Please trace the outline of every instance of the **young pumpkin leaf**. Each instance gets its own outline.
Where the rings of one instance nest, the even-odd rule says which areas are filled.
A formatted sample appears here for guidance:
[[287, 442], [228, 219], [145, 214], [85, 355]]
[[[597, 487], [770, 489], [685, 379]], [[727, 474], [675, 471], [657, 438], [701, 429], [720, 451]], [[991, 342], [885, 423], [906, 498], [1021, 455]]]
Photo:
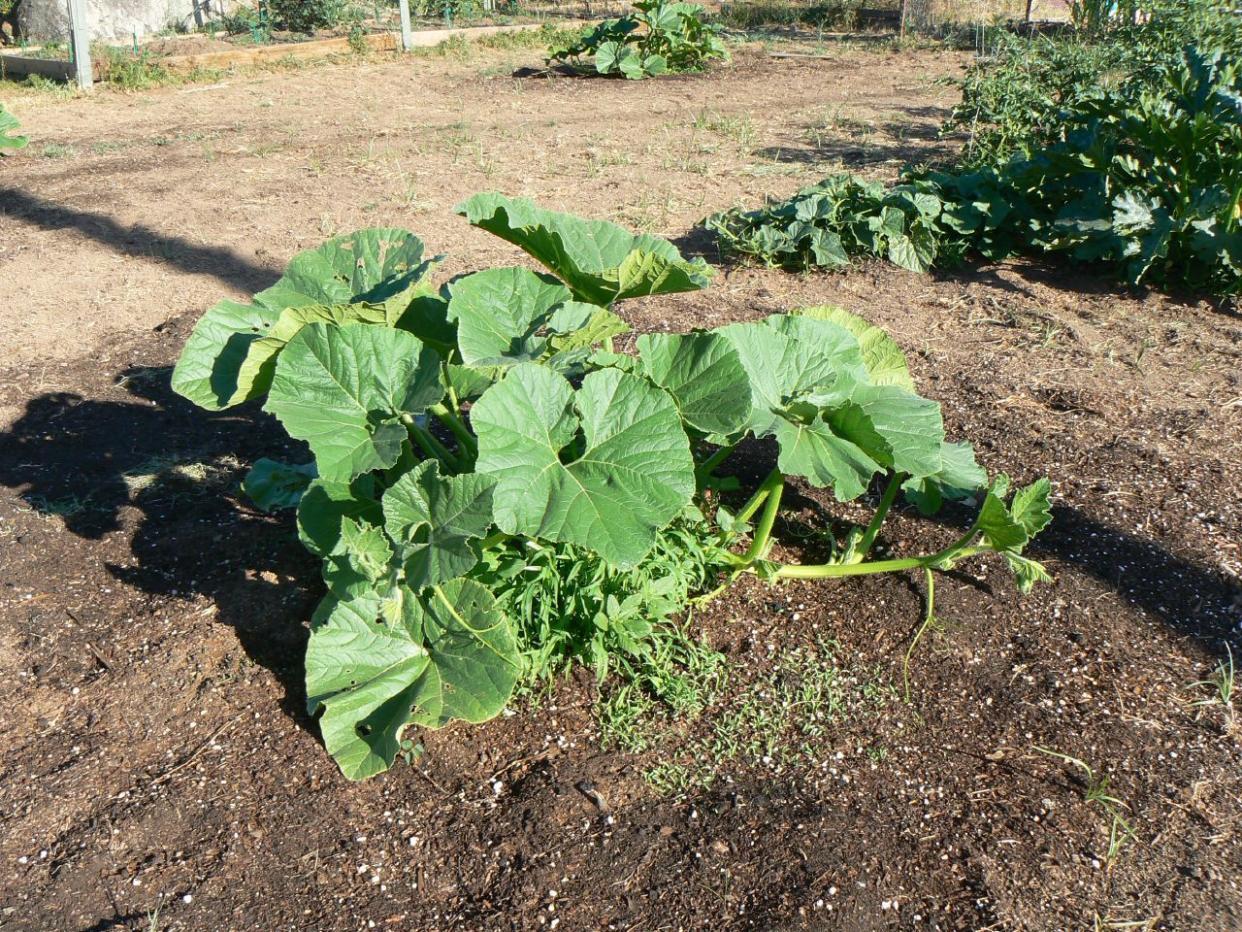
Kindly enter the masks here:
[[711, 269], [701, 260], [686, 261], [672, 244], [658, 236], [634, 235], [612, 223], [582, 219], [569, 214], [544, 210], [525, 199], [511, 199], [492, 192], [473, 196], [455, 209], [471, 223], [520, 247], [560, 278], [579, 300], [606, 307], [619, 300], [639, 296], [698, 290], [708, 285]]
[[382, 500], [386, 531], [399, 546], [403, 560], [406, 584], [416, 589], [441, 583], [468, 573], [478, 563], [479, 553], [476, 541], [485, 535], [492, 523], [492, 497], [495, 480], [488, 476], [477, 474], [440, 477], [438, 462], [429, 459], [403, 475], [386, 490]]
[[300, 464], [289, 464], [262, 457], [255, 462], [242, 482], [242, 490], [262, 511], [269, 512], [296, 507], [310, 483], [317, 477], [317, 471], [314, 463]]
[[499, 612], [491, 595], [476, 582], [458, 579], [420, 593], [404, 590], [400, 615], [395, 621], [380, 623], [378, 600], [366, 597], [346, 603], [329, 596], [317, 614], [321, 622], [312, 629], [306, 656], [308, 706], [312, 714], [322, 708], [321, 729], [325, 744], [347, 778], [357, 781], [386, 770], [398, 755], [402, 730], [412, 723], [437, 728], [456, 718], [476, 724], [497, 715], [512, 694], [519, 668], [519, 655], [511, 622]]
[[750, 380], [736, 351], [726, 338], [716, 333], [697, 332], [683, 335], [665, 334], [644, 335], [638, 338], [637, 345], [644, 374], [674, 397], [685, 423], [708, 435], [729, 436], [743, 429], [751, 418], [751, 395]]
[[1028, 594], [1037, 583], [1053, 583], [1053, 578], [1044, 566], [1038, 562], [1006, 550], [1003, 554], [1015, 578], [1020, 593]]
[[302, 329], [280, 355], [265, 408], [276, 416], [291, 436], [307, 442], [315, 456], [321, 477], [345, 483], [370, 470], [389, 468], [396, 463], [409, 433], [403, 419], [419, 414], [444, 396], [439, 357], [412, 335], [403, 331], [353, 324], [335, 327], [315, 323]]
[[992, 550], [1020, 553], [1025, 544], [1050, 523], [1050, 482], [1043, 478], [1015, 492], [1008, 506], [1005, 501], [1009, 486], [1009, 478], [1002, 474], [997, 476], [987, 493], [977, 521], [977, 527]]
[[362, 476], [351, 482], [327, 481], [321, 478], [311, 482], [302, 495], [298, 505], [297, 523], [299, 539], [312, 553], [325, 558], [336, 550], [341, 537], [343, 520], [349, 518], [376, 524], [381, 523], [383, 517], [380, 503], [377, 498], [374, 479], [370, 476]]
[[695, 488], [694, 465], [674, 399], [647, 380], [612, 369], [589, 373], [576, 393], [565, 378], [532, 363], [510, 369], [504, 380], [484, 393], [472, 409], [471, 418], [479, 438], [478, 472], [495, 476], [494, 515], [501, 530], [586, 547], [616, 566], [631, 567], [638, 563], [654, 544], [656, 532], [669, 523], [690, 500]]

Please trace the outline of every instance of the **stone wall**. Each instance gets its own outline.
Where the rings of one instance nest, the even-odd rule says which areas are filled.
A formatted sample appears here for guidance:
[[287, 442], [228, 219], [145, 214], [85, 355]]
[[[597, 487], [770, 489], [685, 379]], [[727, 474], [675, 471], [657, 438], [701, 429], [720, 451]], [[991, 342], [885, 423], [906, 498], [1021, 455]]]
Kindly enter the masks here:
[[[174, 26], [193, 27], [218, 17], [227, 0], [86, 0], [93, 40], [122, 40], [131, 38], [135, 33], [140, 37]], [[18, 10], [18, 19], [23, 35], [30, 41], [64, 41], [68, 36], [67, 0], [22, 0]]]

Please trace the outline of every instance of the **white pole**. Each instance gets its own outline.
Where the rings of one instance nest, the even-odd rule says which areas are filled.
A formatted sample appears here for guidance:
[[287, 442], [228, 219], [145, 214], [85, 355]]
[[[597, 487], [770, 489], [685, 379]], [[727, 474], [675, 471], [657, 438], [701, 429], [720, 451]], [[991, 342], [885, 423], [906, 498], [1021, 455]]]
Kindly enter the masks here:
[[86, 0], [69, 0], [69, 15], [75, 74], [78, 86], [84, 90], [89, 90], [93, 84], [93, 71], [90, 50], [90, 29], [87, 13]]
[[401, 23], [402, 39], [402, 49], [407, 52], [411, 50], [413, 43], [410, 9], [409, 8], [409, 0], [399, 0], [399, 6]]

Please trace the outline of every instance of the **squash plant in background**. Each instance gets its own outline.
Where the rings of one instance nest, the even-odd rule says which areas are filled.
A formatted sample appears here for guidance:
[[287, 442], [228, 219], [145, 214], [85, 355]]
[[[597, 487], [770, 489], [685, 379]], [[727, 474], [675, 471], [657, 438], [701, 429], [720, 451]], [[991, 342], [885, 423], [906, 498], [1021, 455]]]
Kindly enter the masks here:
[[704, 20], [704, 9], [696, 4], [663, 0], [637, 0], [633, 12], [586, 29], [576, 43], [552, 52], [547, 63], [564, 62], [582, 73], [617, 74], [634, 80], [662, 74], [702, 71], [711, 59], [728, 59], [728, 53], [721, 35], [722, 26]]
[[28, 141], [26, 137], [22, 136], [10, 135], [11, 131], [19, 127], [19, 121], [13, 116], [0, 103], [0, 156], [10, 154], [11, 151], [25, 147]]
[[[886, 334], [839, 308], [815, 308], [702, 332], [640, 335], [632, 352], [618, 352], [613, 340], [628, 329], [614, 308], [623, 299], [702, 289], [712, 271], [700, 260], [687, 260], [666, 240], [483, 193], [457, 208], [469, 222], [522, 248], [547, 271], [492, 267], [433, 286], [421, 241], [405, 230], [373, 229], [338, 238], [294, 258], [281, 280], [246, 304], [222, 301], [200, 319], [172, 375], [177, 392], [213, 411], [256, 398], [310, 449], [314, 461], [295, 465], [259, 460], [242, 487], [264, 509], [296, 507], [298, 536], [322, 561], [326, 594], [314, 614], [306, 659], [307, 695], [328, 749], [349, 779], [363, 779], [391, 766], [407, 727], [483, 721], [500, 713], [519, 680], [563, 647], [571, 625], [587, 632], [584, 658], [603, 671], [611, 653], [639, 657], [654, 625], [685, 607], [687, 597], [750, 572], [772, 580], [920, 570], [927, 576], [985, 552], [1002, 555], [1024, 590], [1049, 576], [1022, 549], [1049, 522], [1047, 480], [1013, 492], [1004, 476], [989, 481], [968, 444], [947, 442], [938, 403], [918, 396], [901, 351]], [[885, 488], [873, 520], [840, 542], [826, 535], [833, 559], [820, 565], [783, 564], [769, 557], [783, 492], [790, 477], [853, 501], [881, 477]], [[935, 553], [898, 559], [867, 559], [885, 516], [902, 493], [928, 514], [951, 498], [979, 503], [978, 516], [963, 535]], [[718, 507], [722, 490], [736, 492], [736, 481], [717, 473], [745, 437], [774, 439], [778, 468], [732, 510]]]

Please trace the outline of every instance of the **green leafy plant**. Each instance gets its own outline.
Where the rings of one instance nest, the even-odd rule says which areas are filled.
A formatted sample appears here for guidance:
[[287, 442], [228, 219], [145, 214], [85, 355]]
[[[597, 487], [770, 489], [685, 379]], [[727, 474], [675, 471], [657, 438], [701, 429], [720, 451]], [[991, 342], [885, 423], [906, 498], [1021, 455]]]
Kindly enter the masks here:
[[635, 11], [618, 19], [608, 20], [584, 31], [575, 43], [553, 51], [547, 61], [568, 63], [577, 70], [605, 75], [619, 74], [631, 80], [673, 72], [701, 71], [711, 59], [728, 59], [728, 52], [720, 36], [721, 26], [704, 20], [703, 8], [695, 4], [662, 0], [640, 0], [634, 4]]
[[[691, 596], [750, 572], [769, 580], [826, 578], [915, 569], [930, 573], [987, 552], [1003, 555], [1023, 590], [1049, 576], [1022, 551], [1049, 520], [1047, 480], [1013, 492], [1004, 476], [989, 481], [966, 444], [947, 442], [939, 405], [916, 394], [904, 357], [888, 335], [840, 309], [820, 307], [702, 332], [640, 335], [633, 353], [618, 352], [613, 341], [628, 329], [614, 308], [623, 299], [702, 289], [711, 271], [701, 260], [685, 260], [669, 242], [493, 194], [480, 194], [457, 208], [469, 222], [522, 248], [547, 271], [491, 267], [432, 286], [422, 243], [408, 232], [378, 228], [340, 237], [294, 258], [281, 280], [246, 303], [222, 301], [200, 319], [173, 373], [173, 388], [206, 409], [218, 410], [259, 398], [292, 437], [307, 444], [314, 462], [296, 465], [260, 460], [242, 486], [262, 509], [296, 507], [299, 538], [322, 561], [326, 595], [314, 615], [306, 660], [307, 693], [329, 751], [352, 780], [390, 767], [409, 725], [436, 728], [456, 719], [477, 723], [498, 714], [521, 679], [555, 674], [573, 658], [665, 691], [672, 707], [688, 702], [669, 673], [669, 655], [687, 648], [668, 628]], [[873, 521], [841, 541], [825, 538], [831, 558], [823, 564], [783, 564], [769, 557], [783, 492], [792, 476], [848, 502], [864, 495], [878, 476], [887, 482]], [[868, 561], [885, 516], [901, 494], [930, 514], [948, 500], [974, 500], [979, 515], [957, 540], [928, 556]], [[738, 482], [717, 472], [745, 438], [773, 438], [779, 464], [735, 511], [720, 504]]]
[[1084, 26], [1066, 35], [1024, 37], [999, 31], [991, 54], [973, 63], [959, 84], [963, 99], [954, 108], [942, 131], [968, 133], [962, 163], [967, 167], [1001, 167], [1014, 156], [1028, 157], [1059, 137], [1062, 120], [1130, 79], [1146, 80], [1182, 57], [1183, 50], [1192, 46], [1205, 52], [1221, 51], [1232, 58], [1242, 54], [1242, 30], [1237, 29], [1237, 16], [1212, 0], [1158, 0], [1145, 4], [1146, 19], [1122, 14], [1125, 5], [1107, 3], [1079, 5], [1084, 22], [1098, 22], [1102, 28]]
[[1010, 193], [993, 174], [980, 172], [958, 175], [941, 172], [909, 177], [894, 187], [843, 173], [797, 192], [792, 198], [750, 211], [736, 210], [713, 215], [704, 222], [729, 252], [753, 255], [769, 265], [800, 269], [817, 267], [842, 271], [858, 256], [878, 256], [914, 272], [957, 265], [969, 251], [1000, 258], [1013, 250], [1014, 209]]
[[350, 5], [348, 0], [260, 0], [261, 5], [265, 3], [268, 17], [275, 28], [292, 32], [311, 33], [318, 29], [335, 27], [346, 21]]
[[27, 137], [10, 134], [16, 129], [20, 126], [19, 121], [0, 104], [0, 156], [6, 155], [15, 150], [25, 147], [28, 142]]
[[1079, 103], [1077, 112], [1062, 114], [1057, 138], [998, 167], [959, 172], [911, 171], [892, 189], [841, 175], [759, 211], [732, 211], [706, 220], [726, 248], [781, 266], [843, 268], [854, 255], [876, 255], [917, 272], [958, 263], [970, 251], [994, 260], [1013, 252], [1061, 253], [1081, 262], [1106, 263], [1129, 283], [1184, 287], [1211, 294], [1236, 295], [1242, 288], [1242, 66], [1222, 53], [1202, 54], [1190, 47], [1177, 58], [1128, 81], [1114, 91]]

